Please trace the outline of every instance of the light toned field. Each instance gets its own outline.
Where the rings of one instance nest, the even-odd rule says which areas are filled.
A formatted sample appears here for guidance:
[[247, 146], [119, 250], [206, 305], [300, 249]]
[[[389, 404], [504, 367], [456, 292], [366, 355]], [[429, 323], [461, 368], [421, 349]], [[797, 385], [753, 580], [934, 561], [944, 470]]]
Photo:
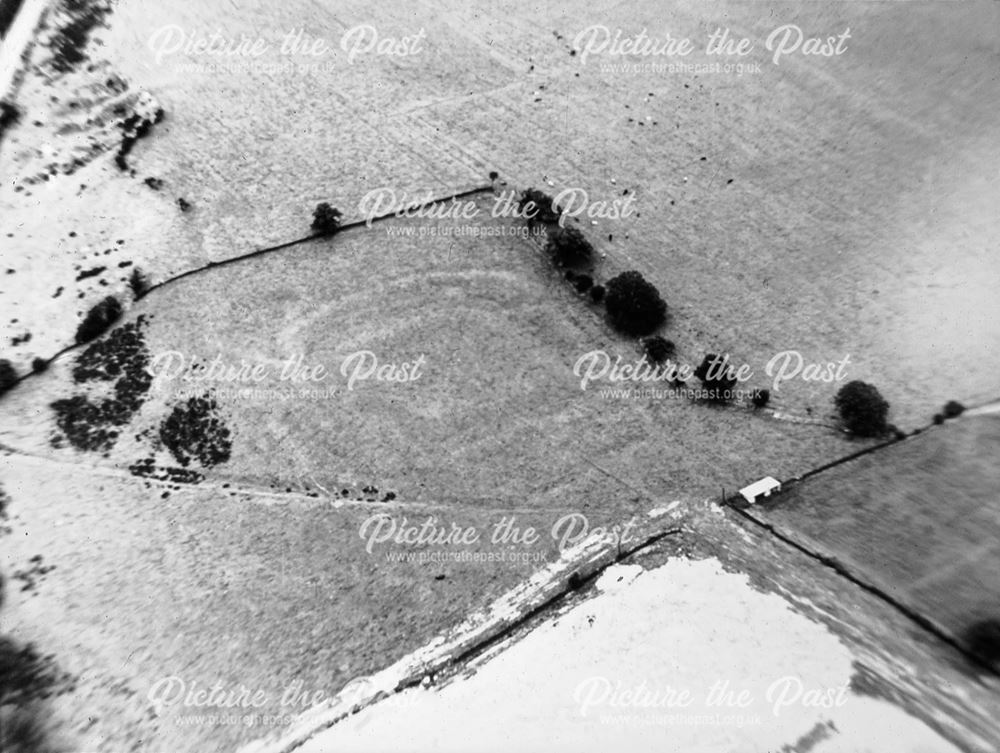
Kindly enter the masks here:
[[[551, 559], [554, 545], [547, 536], [534, 547], [491, 545], [487, 539], [494, 517], [480, 511], [448, 509], [445, 521], [484, 532], [482, 544], [470, 546], [406, 546], [380, 542], [369, 551], [359, 534], [368, 518], [380, 513], [419, 523], [441, 510], [383, 504], [338, 506], [302, 495], [268, 496], [210, 485], [192, 486], [149, 481], [118, 472], [6, 454], [0, 460], [4, 491], [9, 495], [10, 535], [3, 537], [0, 567], [7, 580], [1, 632], [55, 656], [58, 667], [76, 678], [76, 691], [51, 698], [50, 733], [67, 750], [125, 750], [141, 743], [146, 751], [227, 750], [288, 725], [288, 719], [426, 642], [537, 569], [539, 558]], [[218, 685], [228, 694], [246, 688], [262, 700], [244, 712], [280, 719], [269, 724], [197, 720], [235, 710], [230, 705], [185, 703], [185, 698]], [[486, 562], [390, 560], [391, 555], [434, 554], [440, 558], [454, 552], [508, 558]], [[13, 573], [33, 570], [31, 558], [39, 555], [46, 571], [27, 591]], [[521, 512], [518, 524], [545, 530], [549, 516]]]

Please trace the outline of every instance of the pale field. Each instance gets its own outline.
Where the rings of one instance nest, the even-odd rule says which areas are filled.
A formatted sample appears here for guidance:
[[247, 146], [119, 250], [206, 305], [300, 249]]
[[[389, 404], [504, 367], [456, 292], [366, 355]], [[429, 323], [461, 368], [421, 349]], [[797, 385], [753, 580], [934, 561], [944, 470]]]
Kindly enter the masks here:
[[[752, 387], [768, 386], [763, 365], [787, 348], [824, 363], [851, 356], [848, 375], [877, 383], [902, 428], [923, 425], [947, 398], [977, 403], [997, 396], [997, 238], [997, 4], [682, 4], [498, 5], [472, 12], [457, 2], [374, 9], [365, 4], [254, 3], [231, 6], [125, 0], [117, 6], [91, 55], [104, 64], [60, 78], [29, 74], [18, 96], [28, 113], [0, 146], [0, 267], [0, 337], [19, 369], [70, 344], [79, 316], [98, 298], [124, 289], [125, 260], [147, 269], [155, 281], [305, 235], [314, 203], [327, 200], [357, 220], [361, 198], [374, 187], [438, 196], [486, 184], [490, 169], [518, 187], [584, 188], [595, 201], [635, 195], [637, 215], [581, 225], [600, 252], [599, 279], [635, 267], [658, 286], [671, 306], [670, 336], [688, 363], [719, 350], [753, 366]], [[267, 363], [273, 372], [292, 354], [331, 369], [332, 400], [218, 401], [234, 440], [230, 461], [205, 471], [207, 482], [160, 499], [163, 487], [126, 476], [126, 467], [145, 457], [173, 462], [137, 434], [157, 427], [175, 401], [174, 384], [152, 394], [107, 457], [51, 447], [52, 401], [78, 392], [68, 379], [75, 352], [3, 397], [0, 441], [37, 459], [8, 458], [3, 478], [25, 529], [39, 531], [7, 556], [20, 567], [37, 550], [56, 563], [34, 606], [14, 612], [13, 625], [95, 679], [73, 705], [125, 679], [132, 698], [124, 715], [139, 733], [147, 689], [164, 673], [276, 686], [293, 675], [326, 691], [389, 662], [523, 578], [532, 568], [385, 566], [365, 550], [357, 531], [369, 508], [294, 507], [306, 494], [374, 486], [398, 494], [393, 513], [485, 527], [505, 513], [545, 531], [566, 512], [583, 512], [594, 525], [620, 521], [676, 498], [690, 503], [770, 474], [784, 479], [865, 446], [830, 430], [677, 400], [615, 400], [579, 390], [572, 363], [591, 348], [635, 358], [635, 343], [619, 336], [546, 265], [535, 246], [517, 238], [389, 237], [387, 227], [452, 227], [454, 221], [393, 220], [203, 272], [155, 291], [130, 309], [129, 320], [145, 313], [148, 350]], [[427, 31], [422, 53], [410, 57], [323, 55], [319, 71], [183, 70], [182, 64], [214, 61], [180, 52], [157, 62], [148, 38], [167, 23], [197, 34], [264, 36], [273, 50], [260, 62], [287, 63], [275, 50], [285, 32], [299, 27], [332, 43], [361, 22], [396, 37]], [[629, 73], [601, 70], [610, 57], [569, 55], [574, 35], [594, 23], [633, 34], [645, 27], [702, 40], [719, 24], [757, 40], [758, 75]], [[102, 82], [112, 72], [154, 95], [167, 116], [129, 155], [137, 176], [120, 173], [108, 151], [76, 172], [14, 190], [80, 136], [60, 129], [75, 98], [88, 113], [112, 101]], [[851, 27], [852, 41], [842, 57], [770, 61], [760, 40], [783, 22], [826, 36]], [[346, 392], [338, 367], [349, 353], [365, 348], [395, 363], [427, 356], [422, 379], [403, 385], [366, 383]], [[826, 417], [836, 385], [792, 380], [775, 396], [775, 407], [797, 416]], [[170, 720], [157, 726], [153, 750], [234, 743], [255, 733], [219, 727], [180, 732]], [[76, 506], [84, 519], [69, 532], [49, 519]], [[292, 576], [259, 594], [258, 575], [270, 585], [292, 553]], [[141, 669], [117, 670], [135, 650], [149, 654]], [[102, 697], [108, 716], [99, 730], [115, 730], [115, 701]], [[73, 617], [52, 620], [70, 592]], [[77, 281], [78, 271], [98, 265], [107, 273]], [[327, 610], [329, 593], [344, 594], [334, 617]], [[149, 176], [165, 181], [158, 193], [142, 183]], [[309, 583], [315, 562], [334, 562]], [[92, 539], [102, 555], [83, 558]], [[25, 330], [32, 341], [7, 348]]]

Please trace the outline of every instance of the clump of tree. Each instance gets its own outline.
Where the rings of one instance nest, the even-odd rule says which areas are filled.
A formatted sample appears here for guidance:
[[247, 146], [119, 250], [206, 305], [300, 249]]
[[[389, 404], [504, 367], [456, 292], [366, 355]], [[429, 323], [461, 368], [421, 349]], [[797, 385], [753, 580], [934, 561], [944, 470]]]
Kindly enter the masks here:
[[733, 370], [726, 357], [708, 352], [693, 374], [697, 378], [701, 381], [704, 388], [708, 393], [708, 399], [714, 402], [726, 402], [733, 396], [732, 392], [738, 383]]
[[11, 362], [6, 359], [0, 359], [0, 394], [4, 393], [13, 387], [18, 382], [18, 376], [16, 371]]
[[666, 319], [667, 305], [660, 295], [656, 287], [644, 279], [640, 272], [632, 270], [622, 273], [609, 281], [606, 286], [605, 304], [611, 324], [622, 333], [637, 336], [648, 335], [662, 325]]
[[550, 254], [557, 265], [562, 266], [577, 267], [589, 263], [594, 255], [594, 248], [579, 229], [573, 226], [562, 227], [555, 225], [549, 229], [545, 249]]
[[122, 315], [122, 305], [115, 296], [108, 296], [93, 306], [78, 327], [75, 338], [77, 345], [87, 342], [99, 336], [109, 329]]
[[647, 358], [654, 363], [661, 364], [675, 354], [675, 346], [673, 342], [658, 335], [644, 339], [642, 344]]
[[850, 433], [863, 437], [875, 437], [884, 435], [888, 430], [887, 419], [889, 404], [874, 386], [859, 380], [854, 380], [844, 385], [838, 392], [834, 400], [844, 426]]
[[553, 198], [541, 191], [533, 188], [529, 188], [522, 192], [518, 206], [519, 214], [525, 218], [531, 226], [536, 223], [548, 225], [557, 223], [563, 211], [559, 206], [555, 204]]
[[340, 229], [342, 217], [342, 213], [328, 203], [322, 202], [317, 205], [314, 211], [311, 227], [316, 232], [321, 235], [333, 235]]

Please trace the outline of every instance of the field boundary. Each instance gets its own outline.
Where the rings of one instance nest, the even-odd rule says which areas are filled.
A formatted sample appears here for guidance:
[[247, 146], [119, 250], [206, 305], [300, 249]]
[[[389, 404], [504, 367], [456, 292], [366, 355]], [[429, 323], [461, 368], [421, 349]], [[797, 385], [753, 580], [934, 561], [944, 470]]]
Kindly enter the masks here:
[[[188, 277], [232, 264], [290, 248], [321, 238], [330, 238], [348, 229], [362, 227], [368, 224], [368, 220], [358, 220], [342, 225], [333, 235], [317, 232], [272, 246], [254, 250], [243, 254], [215, 262], [210, 262], [197, 268], [191, 269], [150, 286], [143, 294], [133, 300], [133, 304], [146, 297], [151, 293]], [[475, 187], [432, 199], [412, 208], [421, 209], [449, 201], [475, 195], [493, 190], [492, 185]], [[65, 346], [50, 357], [44, 360], [46, 368], [62, 356], [82, 346], [89, 345], [92, 340], [82, 343], [75, 343]], [[5, 392], [9, 392], [22, 382], [37, 375], [35, 371], [31, 371], [18, 376]], [[396, 213], [390, 212], [371, 218], [372, 223], [383, 221], [392, 218]], [[115, 326], [125, 317], [126, 311], [120, 319], [114, 323]], [[1, 400], [4, 393], [0, 393]]]
[[673, 503], [660, 511], [648, 513], [652, 520], [636, 545], [623, 549], [614, 535], [592, 536], [565, 551], [560, 558], [501, 596], [486, 608], [468, 616], [457, 626], [437, 636], [420, 648], [358, 684], [350, 683], [334, 698], [299, 715], [290, 730], [254, 741], [238, 749], [238, 753], [288, 753], [303, 745], [317, 734], [381, 700], [410, 688], [432, 683], [435, 675], [456, 667], [510, 637], [541, 613], [592, 581], [612, 565], [671, 536], [683, 533], [685, 514]]

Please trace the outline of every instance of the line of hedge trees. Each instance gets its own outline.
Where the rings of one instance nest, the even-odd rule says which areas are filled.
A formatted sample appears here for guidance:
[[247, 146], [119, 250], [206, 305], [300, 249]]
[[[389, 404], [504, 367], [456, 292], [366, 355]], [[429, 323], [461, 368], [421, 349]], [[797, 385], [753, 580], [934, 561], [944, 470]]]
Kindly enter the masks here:
[[[635, 270], [623, 272], [602, 285], [596, 283], [592, 275], [578, 270], [589, 267], [593, 273], [594, 247], [577, 227], [560, 225], [563, 211], [550, 196], [537, 189], [530, 188], [522, 192], [518, 209], [530, 226], [543, 225], [547, 231], [545, 249], [557, 267], [566, 267], [565, 277], [580, 294], [589, 296], [594, 303], [604, 303], [610, 325], [625, 335], [640, 337], [651, 335], [666, 322], [668, 307], [656, 287]], [[897, 430], [887, 422], [889, 404], [873, 385], [857, 380], [845, 384], [833, 399], [843, 425], [849, 433], [863, 437], [880, 437]], [[726, 402], [731, 399], [737, 384], [734, 372], [717, 354], [708, 353], [694, 373], [714, 402]], [[674, 354], [674, 344], [661, 336], [655, 335], [642, 341], [647, 356], [653, 363], [662, 363]], [[771, 396], [768, 389], [756, 389], [751, 393], [750, 402], [756, 409], [768, 405]], [[935, 424], [960, 414], [963, 407], [953, 402], [947, 405], [943, 413], [934, 416]]]
[[591, 267], [595, 254], [594, 247], [576, 226], [560, 224], [562, 209], [544, 192], [531, 188], [522, 193], [519, 202], [519, 212], [527, 219], [529, 226], [543, 225], [546, 230], [546, 250], [556, 267], [567, 267], [566, 277], [580, 293], [589, 295], [594, 303], [604, 303], [612, 327], [629, 336], [641, 336], [653, 333], [666, 322], [668, 307], [656, 287], [645, 279], [640, 272], [632, 270], [621, 273], [603, 285], [596, 284], [592, 276], [577, 270]]

